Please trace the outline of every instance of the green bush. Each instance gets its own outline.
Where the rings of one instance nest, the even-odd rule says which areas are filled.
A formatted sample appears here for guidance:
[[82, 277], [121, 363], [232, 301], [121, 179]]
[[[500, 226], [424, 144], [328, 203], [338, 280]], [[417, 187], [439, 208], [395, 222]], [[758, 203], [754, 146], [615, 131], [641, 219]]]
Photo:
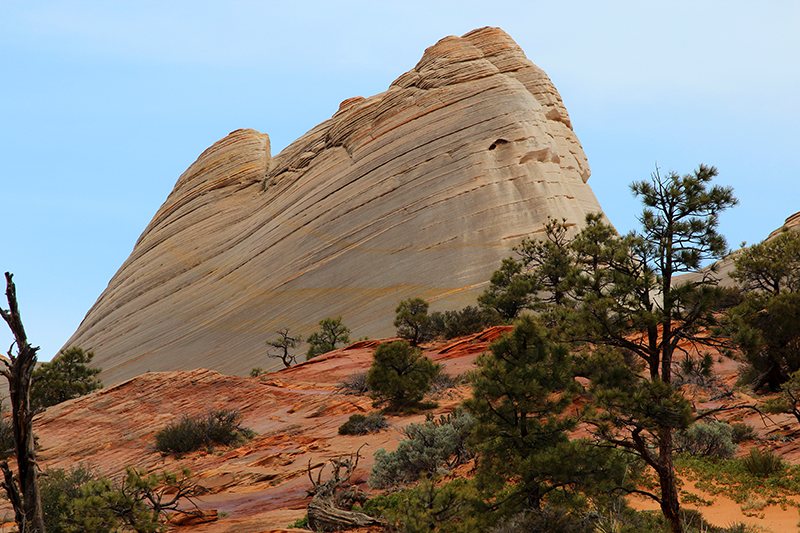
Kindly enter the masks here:
[[389, 522], [391, 531], [397, 531], [405, 533], [427, 533], [435, 531], [441, 533], [461, 533], [484, 530], [476, 527], [472, 503], [474, 499], [474, 488], [471, 480], [459, 479], [443, 484], [438, 479], [424, 478], [413, 488], [376, 497], [366, 502], [363, 509], [366, 514], [383, 517]]
[[166, 513], [185, 506], [185, 500], [191, 501], [201, 493], [202, 489], [190, 480], [191, 472], [185, 468], [180, 475], [163, 472], [159, 474], [149, 474], [128, 466], [123, 482], [117, 483], [99, 475], [83, 464], [70, 470], [48, 469], [39, 478], [43, 514], [46, 530], [50, 533], [74, 533], [81, 532], [104, 533], [116, 533], [124, 531], [135, 531], [141, 533], [153, 533], [165, 531], [163, 523]]
[[387, 427], [387, 423], [385, 417], [378, 412], [372, 412], [367, 415], [357, 414], [352, 415], [343, 425], [338, 428], [338, 433], [342, 435], [364, 435], [370, 433], [377, 432]]
[[786, 467], [786, 463], [781, 458], [770, 451], [763, 451], [758, 448], [751, 448], [749, 455], [742, 458], [742, 465], [750, 474], [761, 477], [768, 477], [781, 471]]
[[416, 481], [424, 474], [434, 474], [441, 473], [469, 460], [473, 455], [467, 446], [466, 440], [474, 422], [473, 418], [465, 412], [458, 411], [452, 415], [443, 416], [438, 419], [429, 418], [422, 424], [409, 424], [404, 431], [407, 438], [401, 441], [392, 453], [380, 448], [375, 454], [375, 463], [371, 471], [368, 483], [373, 488], [385, 488]]
[[489, 327], [501, 324], [502, 320], [499, 314], [493, 310], [480, 308], [472, 306], [467, 306], [460, 310], [451, 310], [431, 313], [429, 325], [432, 335], [449, 339], [478, 333]]
[[252, 437], [255, 433], [251, 430], [240, 425], [241, 414], [235, 410], [227, 410], [226, 409], [211, 412], [204, 416], [196, 417], [185, 417], [175, 424], [169, 425], [155, 434], [156, 448], [163, 453], [172, 453], [178, 455], [204, 448], [210, 448], [216, 445], [227, 446], [239, 444]]
[[302, 529], [308, 529], [308, 515], [306, 515], [301, 518], [299, 518], [293, 523], [288, 525], [289, 528]]
[[732, 434], [732, 439], [733, 443], [738, 444], [744, 442], [758, 439], [758, 434], [753, 426], [742, 422], [736, 422], [731, 424]]
[[43, 474], [39, 476], [39, 482], [43, 514], [46, 530], [50, 533], [66, 533], [63, 517], [68, 514], [70, 505], [74, 499], [81, 498], [84, 485], [98, 478], [98, 474], [85, 465], [79, 465], [67, 471], [63, 469], [46, 469]]
[[733, 428], [727, 423], [712, 420], [708, 422], [697, 422], [685, 430], [675, 434], [675, 451], [687, 453], [694, 456], [712, 456], [729, 458], [733, 456], [737, 448], [733, 441]]
[[424, 396], [431, 388], [431, 381], [439, 374], [441, 367], [422, 354], [421, 350], [411, 347], [407, 341], [396, 341], [391, 343], [379, 345], [373, 355], [373, 361], [367, 376], [367, 383], [376, 406], [384, 403], [388, 404], [386, 409], [390, 411], [398, 411], [419, 406]]

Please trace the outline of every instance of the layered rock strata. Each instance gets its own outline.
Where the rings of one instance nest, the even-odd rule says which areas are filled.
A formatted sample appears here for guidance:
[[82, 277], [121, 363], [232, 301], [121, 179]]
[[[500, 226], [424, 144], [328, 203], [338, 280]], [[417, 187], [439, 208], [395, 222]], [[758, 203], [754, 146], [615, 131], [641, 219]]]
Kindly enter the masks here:
[[205, 151], [183, 175], [67, 345], [93, 350], [109, 384], [146, 372], [204, 367], [241, 376], [255, 366], [268, 366], [264, 344], [281, 327], [306, 336], [322, 318], [341, 315], [355, 337], [390, 335], [397, 301], [414, 296], [430, 301], [433, 309], [459, 308], [471, 303], [514, 244], [540, 230], [547, 217], [562, 217], [579, 226], [586, 213], [601, 210], [587, 183], [590, 170], [561, 98], [550, 80], [501, 29], [483, 28], [459, 37], [448, 37], [427, 49], [415, 68], [399, 77], [386, 92], [371, 97], [347, 99], [333, 115], [271, 159], [268, 136], [252, 130], [237, 130]]

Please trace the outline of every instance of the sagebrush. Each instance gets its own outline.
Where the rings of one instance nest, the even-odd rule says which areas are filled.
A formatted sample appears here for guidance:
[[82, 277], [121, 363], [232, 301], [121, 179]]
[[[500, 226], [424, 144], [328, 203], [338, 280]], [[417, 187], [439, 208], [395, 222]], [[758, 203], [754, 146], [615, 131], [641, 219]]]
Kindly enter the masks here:
[[472, 415], [458, 410], [455, 414], [434, 419], [430, 417], [423, 424], [409, 424], [404, 430], [406, 437], [392, 453], [380, 448], [375, 454], [375, 463], [370, 474], [369, 485], [374, 488], [385, 488], [413, 482], [419, 479], [421, 475], [442, 473], [468, 461], [473, 455], [467, 444], [467, 439], [474, 422]]
[[338, 433], [342, 435], [363, 435], [379, 431], [387, 427], [388, 424], [384, 416], [378, 412], [372, 412], [367, 415], [359, 414], [354, 414], [338, 429]]
[[204, 448], [211, 448], [215, 446], [229, 446], [243, 443], [246, 439], [250, 438], [255, 434], [249, 429], [241, 426], [241, 414], [235, 410], [222, 409], [210, 412], [206, 415], [194, 417], [184, 417], [175, 424], [170, 424], [155, 434], [156, 448], [163, 453], [182, 454]]

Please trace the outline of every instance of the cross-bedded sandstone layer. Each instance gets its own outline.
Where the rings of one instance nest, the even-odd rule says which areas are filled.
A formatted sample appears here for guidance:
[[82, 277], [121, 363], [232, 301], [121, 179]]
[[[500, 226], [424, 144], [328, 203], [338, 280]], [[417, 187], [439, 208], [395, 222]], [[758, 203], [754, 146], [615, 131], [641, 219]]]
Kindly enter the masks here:
[[601, 210], [587, 182], [591, 171], [558, 92], [544, 72], [529, 61], [513, 40], [499, 28], [483, 28], [459, 37], [448, 37], [427, 49], [415, 68], [399, 77], [384, 94], [346, 100], [335, 114], [272, 158], [267, 135], [251, 130], [237, 130], [211, 147], [185, 172], [67, 345], [96, 351], [95, 364], [103, 368], [107, 385], [147, 372], [204, 367], [239, 376], [255, 366], [267, 366], [264, 342], [283, 326], [306, 336], [322, 318], [341, 315], [355, 337], [390, 335], [397, 301], [414, 296], [430, 301], [433, 309], [450, 309], [472, 304], [503, 257], [524, 237], [540, 231], [547, 217], [563, 218], [579, 226], [587, 213]]

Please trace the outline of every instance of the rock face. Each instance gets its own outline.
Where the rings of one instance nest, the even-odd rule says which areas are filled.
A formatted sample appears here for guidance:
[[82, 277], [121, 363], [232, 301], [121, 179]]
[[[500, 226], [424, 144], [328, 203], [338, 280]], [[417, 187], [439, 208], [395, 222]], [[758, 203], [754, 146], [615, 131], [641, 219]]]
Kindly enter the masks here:
[[414, 296], [430, 301], [433, 309], [452, 309], [473, 303], [493, 271], [523, 237], [539, 231], [548, 216], [567, 219], [570, 224], [581, 225], [586, 213], [601, 210], [588, 184], [589, 167], [560, 96], [545, 73], [529, 61], [507, 33], [495, 28], [483, 28], [459, 37], [448, 37], [426, 50], [417, 67], [399, 77], [386, 92], [371, 97], [347, 99], [336, 113], [271, 159], [268, 136], [252, 130], [237, 130], [205, 151], [183, 175], [67, 345], [93, 350], [108, 385], [145, 372], [205, 367], [241, 376], [255, 366], [268, 367], [264, 344], [281, 327], [306, 336], [322, 318], [341, 315], [354, 337], [390, 335], [397, 301]]
[[784, 224], [779, 228], [770, 233], [766, 240], [769, 240], [786, 231], [800, 231], [800, 212], [798, 212], [786, 218]]

